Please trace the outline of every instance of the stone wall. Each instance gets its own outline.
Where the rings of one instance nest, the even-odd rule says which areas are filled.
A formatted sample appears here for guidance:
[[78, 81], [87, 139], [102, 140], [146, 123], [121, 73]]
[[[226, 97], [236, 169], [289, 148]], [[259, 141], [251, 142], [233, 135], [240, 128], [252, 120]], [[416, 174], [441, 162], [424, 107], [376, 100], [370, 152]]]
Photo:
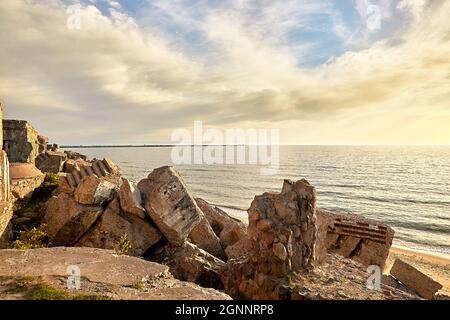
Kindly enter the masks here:
[[7, 153], [10, 162], [33, 163], [34, 164], [39, 151], [39, 147], [38, 134], [31, 124], [26, 121], [16, 120], [3, 120], [3, 148]]
[[222, 277], [226, 292], [235, 298], [242, 299], [270, 300], [275, 299], [285, 299], [286, 288], [289, 283], [289, 279], [295, 272], [311, 270], [317, 262], [316, 247], [317, 228], [316, 223], [316, 189], [305, 180], [301, 180], [296, 182], [285, 180], [281, 194], [267, 193], [256, 197], [248, 210], [249, 222], [245, 247], [246, 258], [229, 260]]

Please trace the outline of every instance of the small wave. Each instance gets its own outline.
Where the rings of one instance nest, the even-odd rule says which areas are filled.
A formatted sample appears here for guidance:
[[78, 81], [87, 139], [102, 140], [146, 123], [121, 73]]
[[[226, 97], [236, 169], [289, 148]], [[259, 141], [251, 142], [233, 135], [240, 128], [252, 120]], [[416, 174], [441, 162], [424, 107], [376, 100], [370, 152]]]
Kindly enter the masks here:
[[450, 228], [445, 228], [441, 225], [430, 223], [421, 222], [405, 221], [398, 220], [398, 221], [392, 223], [393, 226], [397, 226], [409, 229], [420, 231], [431, 232], [435, 234], [439, 234], [446, 235], [450, 234]]
[[419, 240], [415, 241], [414, 239], [405, 239], [401, 237], [397, 238], [394, 238], [394, 242], [393, 240], [394, 245], [398, 245], [409, 249], [416, 250], [424, 251], [432, 253], [437, 253], [450, 254], [450, 246], [435, 245], [431, 245], [425, 244]]
[[366, 200], [374, 202], [382, 203], [403, 204], [408, 203], [424, 205], [441, 206], [450, 206], [450, 202], [448, 201], [429, 200], [411, 199], [406, 199], [392, 198], [384, 197], [368, 196], [353, 194], [346, 194], [341, 192], [335, 191], [323, 191], [318, 193], [321, 195], [337, 196], [345, 199], [356, 200]]
[[241, 207], [233, 206], [229, 205], [225, 205], [213, 203], [211, 203], [211, 205], [216, 206], [220, 208], [227, 209], [235, 210], [236, 211], [240, 211], [244, 214], [247, 215], [247, 209], [245, 209]]

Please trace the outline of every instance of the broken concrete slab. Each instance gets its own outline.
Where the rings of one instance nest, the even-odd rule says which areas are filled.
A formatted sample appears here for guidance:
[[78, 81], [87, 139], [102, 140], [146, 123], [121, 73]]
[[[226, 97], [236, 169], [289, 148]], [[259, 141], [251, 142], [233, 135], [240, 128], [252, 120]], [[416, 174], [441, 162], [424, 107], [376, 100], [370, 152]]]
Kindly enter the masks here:
[[380, 222], [357, 215], [353, 214], [338, 213], [321, 209], [316, 210], [318, 230], [317, 253], [319, 260], [322, 260], [327, 251], [339, 254], [345, 257], [351, 258], [358, 261], [367, 266], [372, 265], [377, 265], [382, 269], [384, 269], [392, 243], [394, 235], [394, 230], [388, 226]]
[[146, 215], [145, 211], [142, 205], [143, 202], [141, 193], [139, 189], [137, 189], [136, 185], [128, 180], [129, 179], [122, 178], [122, 183], [120, 187], [119, 193], [120, 203], [121, 207], [124, 212], [129, 214], [134, 215], [142, 219], [145, 219]]
[[138, 183], [138, 187], [143, 196], [144, 206], [147, 212], [158, 227], [171, 244], [178, 245], [182, 245], [186, 240], [192, 229], [202, 220], [202, 214], [188, 190], [182, 178], [174, 168], [167, 166], [152, 170], [147, 179], [143, 179]]
[[103, 212], [103, 208], [99, 206], [84, 205], [76, 202], [74, 198], [65, 193], [61, 193], [57, 196], [53, 196], [46, 204], [46, 212], [43, 221], [47, 226], [47, 232], [51, 243], [57, 245], [72, 246], [87, 232]]
[[443, 288], [442, 284], [439, 283], [420, 271], [414, 267], [399, 259], [396, 259], [389, 273], [396, 279], [410, 289], [414, 290], [416, 292], [422, 297], [426, 299], [432, 299], [439, 290]]
[[74, 195], [77, 202], [81, 204], [92, 205], [102, 204], [112, 199], [114, 195], [117, 190], [118, 186], [102, 178], [99, 178], [93, 175], [94, 176], [88, 176], [82, 179], [76, 189]]
[[113, 199], [94, 227], [87, 232], [78, 242], [75, 246], [82, 247], [92, 247], [108, 249], [114, 249], [119, 243], [122, 237], [126, 235], [126, 240], [130, 242], [131, 247], [127, 254], [134, 256], [142, 256], [150, 247], [159, 242], [162, 236], [161, 232], [153, 225], [151, 221], [142, 219], [133, 215], [122, 214], [120, 209], [119, 200]]
[[46, 151], [41, 153], [36, 157], [35, 162], [37, 168], [43, 172], [53, 173], [57, 173], [62, 171], [63, 165], [67, 158], [67, 155], [62, 152]]

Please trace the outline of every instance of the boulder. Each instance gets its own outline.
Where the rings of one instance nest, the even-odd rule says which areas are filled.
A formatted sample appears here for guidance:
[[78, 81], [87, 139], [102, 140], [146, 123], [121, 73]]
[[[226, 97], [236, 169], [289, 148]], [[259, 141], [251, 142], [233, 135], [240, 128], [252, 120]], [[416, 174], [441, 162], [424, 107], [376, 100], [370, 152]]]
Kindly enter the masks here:
[[66, 173], [71, 173], [75, 171], [79, 171], [84, 167], [88, 167], [92, 165], [88, 162], [80, 158], [78, 159], [72, 159], [70, 158], [64, 162], [63, 171]]
[[118, 166], [110, 159], [108, 158], [104, 158], [101, 162], [103, 163], [107, 170], [110, 175], [120, 175], [120, 170]]
[[28, 163], [34, 163], [39, 151], [38, 133], [29, 122], [20, 120], [3, 120], [3, 148], [6, 152], [8, 154], [9, 162]]
[[206, 201], [200, 198], [196, 198], [195, 200], [197, 204], [205, 216], [214, 232], [219, 237], [222, 248], [226, 249], [229, 245], [230, 247], [245, 237], [247, 229], [243, 222], [232, 217], [218, 207], [213, 206]]
[[68, 150], [65, 150], [64, 152], [67, 156], [68, 159], [77, 160], [81, 159], [82, 160], [86, 161], [87, 160], [87, 156], [80, 153]]
[[174, 168], [166, 166], [154, 170], [149, 174], [148, 178], [140, 181], [138, 187], [143, 196], [144, 204], [144, 208], [161, 231], [171, 244], [178, 245], [182, 245], [186, 240], [192, 229], [202, 220], [202, 214], [188, 190], [182, 179], [178, 173]]
[[79, 247], [93, 247], [107, 249], [115, 249], [124, 234], [131, 245], [131, 249], [127, 254], [134, 256], [141, 256], [152, 246], [161, 240], [162, 235], [149, 220], [144, 220], [133, 215], [123, 214], [120, 209], [119, 200], [115, 199], [110, 203], [101, 217], [94, 227], [81, 238], [76, 245]]
[[31, 197], [35, 189], [39, 187], [45, 179], [45, 175], [41, 171], [36, 168], [34, 164], [30, 163], [10, 163], [9, 169], [11, 194], [16, 199], [23, 199]]
[[203, 217], [200, 223], [194, 227], [188, 237], [189, 241], [204, 250], [216, 257], [222, 260], [227, 260], [223, 249], [220, 243], [220, 240], [214, 232], [211, 227], [206, 217]]
[[227, 259], [236, 259], [245, 256], [245, 247], [244, 249], [245, 242], [245, 238], [243, 238], [234, 244], [227, 247], [226, 246], [225, 252]]
[[221, 273], [223, 268], [225, 268], [225, 263], [221, 260], [217, 258], [193, 244], [189, 242], [185, 242], [182, 246], [177, 246], [167, 245], [157, 250], [153, 258], [168, 265], [172, 274], [178, 279], [198, 284], [204, 287], [219, 289], [223, 287], [221, 280]]
[[373, 265], [377, 265], [383, 270], [387, 260], [394, 236], [394, 230], [388, 226], [377, 221], [352, 214], [345, 214], [319, 209], [316, 211], [318, 229], [317, 254], [322, 257], [326, 251], [332, 252], [358, 261], [366, 266]]
[[57, 196], [53, 196], [46, 204], [45, 215], [43, 221], [47, 226], [47, 231], [50, 242], [55, 245], [68, 246], [72, 246], [88, 231], [103, 212], [103, 208], [100, 206], [84, 205], [77, 202], [74, 198], [67, 194], [62, 193]]
[[404, 285], [410, 289], [414, 290], [416, 292], [422, 297], [426, 299], [433, 299], [435, 295], [443, 286], [412, 266], [399, 259], [396, 259], [390, 271], [390, 274]]
[[73, 182], [71, 183], [68, 177], [68, 174], [66, 173], [60, 173], [62, 172], [58, 173], [59, 178], [58, 181], [58, 185], [57, 192], [61, 192], [66, 193], [72, 195], [74, 194], [76, 188]]
[[36, 158], [35, 162], [37, 168], [43, 172], [56, 173], [62, 171], [63, 165], [67, 158], [67, 155], [62, 152], [46, 151], [40, 154]]
[[112, 199], [118, 186], [102, 178], [99, 178], [95, 176], [87, 176], [81, 180], [74, 193], [76, 201], [82, 204], [86, 204], [90, 205], [97, 204], [101, 204], [106, 202]]
[[144, 208], [142, 206], [142, 197], [140, 191], [136, 188], [134, 183], [130, 182], [128, 179], [122, 178], [122, 183], [119, 191], [120, 203], [121, 207], [124, 212], [129, 214], [134, 215], [142, 219], [144, 219], [146, 216]]
[[[23, 277], [32, 277], [44, 279], [53, 287], [63, 290], [67, 290], [68, 266], [77, 266], [81, 273], [80, 282], [80, 289], [74, 293], [87, 296], [100, 295], [107, 299], [120, 300], [230, 300], [229, 296], [216, 290], [203, 288], [192, 283], [183, 282], [173, 278], [166, 266], [138, 258], [125, 255], [116, 255], [113, 251], [93, 248], [60, 247], [29, 250], [0, 250], [0, 274], [4, 276], [0, 281], [0, 287], [4, 288], [3, 279], [10, 279], [17, 280]], [[0, 299], [25, 299], [16, 293], [6, 292], [3, 289], [0, 293]], [[133, 288], [138, 283], [146, 289]]]

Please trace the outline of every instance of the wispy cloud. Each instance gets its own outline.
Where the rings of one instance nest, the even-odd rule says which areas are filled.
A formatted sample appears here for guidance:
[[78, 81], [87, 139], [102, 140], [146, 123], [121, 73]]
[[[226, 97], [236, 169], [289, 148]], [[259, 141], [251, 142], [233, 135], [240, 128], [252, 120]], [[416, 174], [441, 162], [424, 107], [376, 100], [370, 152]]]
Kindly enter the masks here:
[[[6, 116], [31, 119], [40, 130], [63, 143], [130, 142], [135, 143], [168, 142], [171, 128], [190, 126], [195, 118], [216, 126], [281, 127], [283, 143], [450, 143], [450, 130], [444, 121], [450, 121], [450, 27], [447, 22], [450, 5], [448, 1], [381, 1], [356, 0], [351, 7], [338, 7], [334, 1], [262, 1], [246, 0], [214, 1], [140, 1], [139, 9], [126, 2], [100, 0], [83, 2], [81, 9], [81, 30], [66, 29], [67, 5], [75, 3], [55, 0], [35, 1], [0, 1], [0, 80], [1, 98], [7, 106]], [[376, 30], [367, 29], [366, 20], [369, 6], [375, 4], [381, 9], [381, 28]]]

